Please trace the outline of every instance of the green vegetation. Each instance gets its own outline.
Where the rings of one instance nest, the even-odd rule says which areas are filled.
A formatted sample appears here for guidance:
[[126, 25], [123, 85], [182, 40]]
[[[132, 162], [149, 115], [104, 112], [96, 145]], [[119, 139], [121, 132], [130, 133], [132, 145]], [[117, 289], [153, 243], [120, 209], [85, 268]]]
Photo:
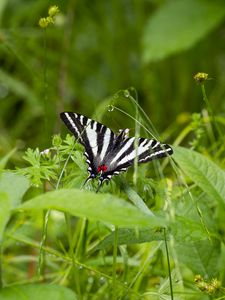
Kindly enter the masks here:
[[[225, 84], [224, 26], [225, 18], [225, 6], [222, 0], [105, 1], [72, 0], [51, 2], [40, 0], [1, 0], [0, 5], [0, 176], [0, 300], [29, 299], [77, 299], [81, 300], [114, 299], [122, 300], [151, 299], [225, 299], [225, 249], [224, 245], [225, 237], [224, 221], [225, 217]], [[130, 128], [130, 134], [159, 139], [172, 145], [175, 153], [171, 157], [132, 167], [125, 173], [115, 177], [96, 194], [97, 179], [82, 186], [87, 176], [87, 166], [81, 145], [74, 140], [60, 120], [59, 113], [65, 110], [78, 112], [105, 124], [116, 132], [122, 128]]]

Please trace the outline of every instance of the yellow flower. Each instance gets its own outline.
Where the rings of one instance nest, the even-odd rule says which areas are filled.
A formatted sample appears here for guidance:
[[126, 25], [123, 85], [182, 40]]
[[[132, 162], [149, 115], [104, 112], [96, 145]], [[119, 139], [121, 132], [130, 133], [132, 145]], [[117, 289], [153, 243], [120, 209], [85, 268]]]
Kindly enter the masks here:
[[41, 28], [45, 28], [50, 24], [54, 24], [54, 21], [55, 17], [59, 12], [58, 6], [54, 5], [55, 6], [51, 6], [48, 11], [48, 16], [45, 18], [41, 18], [39, 21], [39, 25]]
[[48, 26], [49, 22], [46, 18], [41, 18], [39, 21], [39, 26], [42, 28], [46, 28]]
[[46, 19], [49, 25], [50, 23], [54, 24], [54, 21], [52, 17], [48, 16], [47, 18], [46, 16]]
[[58, 6], [54, 5], [55, 6], [51, 6], [48, 11], [48, 15], [51, 17], [54, 17], [55, 16], [60, 12]]
[[194, 78], [197, 83], [201, 83], [208, 79], [208, 74], [203, 72], [198, 72], [198, 73], [194, 75]]

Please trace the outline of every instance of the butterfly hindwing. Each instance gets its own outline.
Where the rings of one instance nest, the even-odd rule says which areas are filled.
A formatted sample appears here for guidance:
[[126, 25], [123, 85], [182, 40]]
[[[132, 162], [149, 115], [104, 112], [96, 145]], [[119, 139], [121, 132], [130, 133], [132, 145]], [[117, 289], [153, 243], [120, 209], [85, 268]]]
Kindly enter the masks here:
[[111, 179], [112, 175], [117, 175], [121, 172], [125, 171], [133, 164], [136, 157], [137, 157], [138, 163], [142, 163], [167, 156], [172, 155], [173, 151], [171, 147], [167, 144], [162, 144], [154, 139], [138, 138], [133, 137], [129, 138], [127, 137], [128, 129], [121, 130], [119, 134], [115, 135], [112, 130], [102, 124], [77, 113], [69, 112], [64, 112], [59, 115], [68, 128], [74, 135], [77, 140], [85, 147], [85, 155], [87, 159], [89, 176], [87, 180], [92, 179], [99, 175], [100, 185], [103, 181]]
[[107, 161], [108, 171], [102, 174], [103, 179], [111, 179], [112, 175], [116, 175], [122, 172], [127, 170], [127, 168], [133, 165], [135, 159], [137, 156], [138, 163], [142, 163], [167, 156], [172, 154], [173, 152], [172, 148], [166, 144], [162, 144], [154, 139], [136, 138], [138, 139], [132, 138], [127, 138], [123, 140], [117, 148], [110, 151], [106, 160]]

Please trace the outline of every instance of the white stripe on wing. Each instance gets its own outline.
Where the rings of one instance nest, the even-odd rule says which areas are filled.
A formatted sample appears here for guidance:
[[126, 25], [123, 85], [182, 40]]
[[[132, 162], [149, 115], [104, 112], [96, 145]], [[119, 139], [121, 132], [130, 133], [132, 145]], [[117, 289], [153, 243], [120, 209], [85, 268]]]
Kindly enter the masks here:
[[135, 139], [135, 137], [131, 138], [130, 138], [126, 144], [124, 146], [117, 154], [111, 162], [110, 164], [112, 164], [119, 160], [119, 159], [129, 148], [133, 143]]
[[108, 147], [110, 142], [111, 135], [111, 131], [108, 127], [106, 131], [107, 132], [105, 132], [103, 141], [103, 145], [100, 156], [100, 157], [101, 162], [104, 158], [107, 152]]
[[120, 161], [118, 161], [118, 165], [120, 165], [126, 163], [126, 162], [134, 160], [136, 156], [140, 156], [140, 155], [148, 150], [151, 145], [151, 140], [147, 141], [149, 142], [147, 144], [145, 139], [137, 148], [138, 149], [133, 148], [135, 149], [131, 152]]

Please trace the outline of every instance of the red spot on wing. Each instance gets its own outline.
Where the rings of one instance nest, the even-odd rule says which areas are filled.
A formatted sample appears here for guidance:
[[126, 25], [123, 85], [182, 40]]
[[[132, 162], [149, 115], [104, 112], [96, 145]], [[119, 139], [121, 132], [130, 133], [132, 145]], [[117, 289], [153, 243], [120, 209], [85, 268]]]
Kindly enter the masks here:
[[107, 171], [107, 168], [104, 164], [102, 167], [102, 171], [105, 172]]
[[106, 172], [107, 170], [107, 166], [105, 165], [100, 165], [102, 166], [98, 166], [97, 172], [99, 173], [102, 172]]

